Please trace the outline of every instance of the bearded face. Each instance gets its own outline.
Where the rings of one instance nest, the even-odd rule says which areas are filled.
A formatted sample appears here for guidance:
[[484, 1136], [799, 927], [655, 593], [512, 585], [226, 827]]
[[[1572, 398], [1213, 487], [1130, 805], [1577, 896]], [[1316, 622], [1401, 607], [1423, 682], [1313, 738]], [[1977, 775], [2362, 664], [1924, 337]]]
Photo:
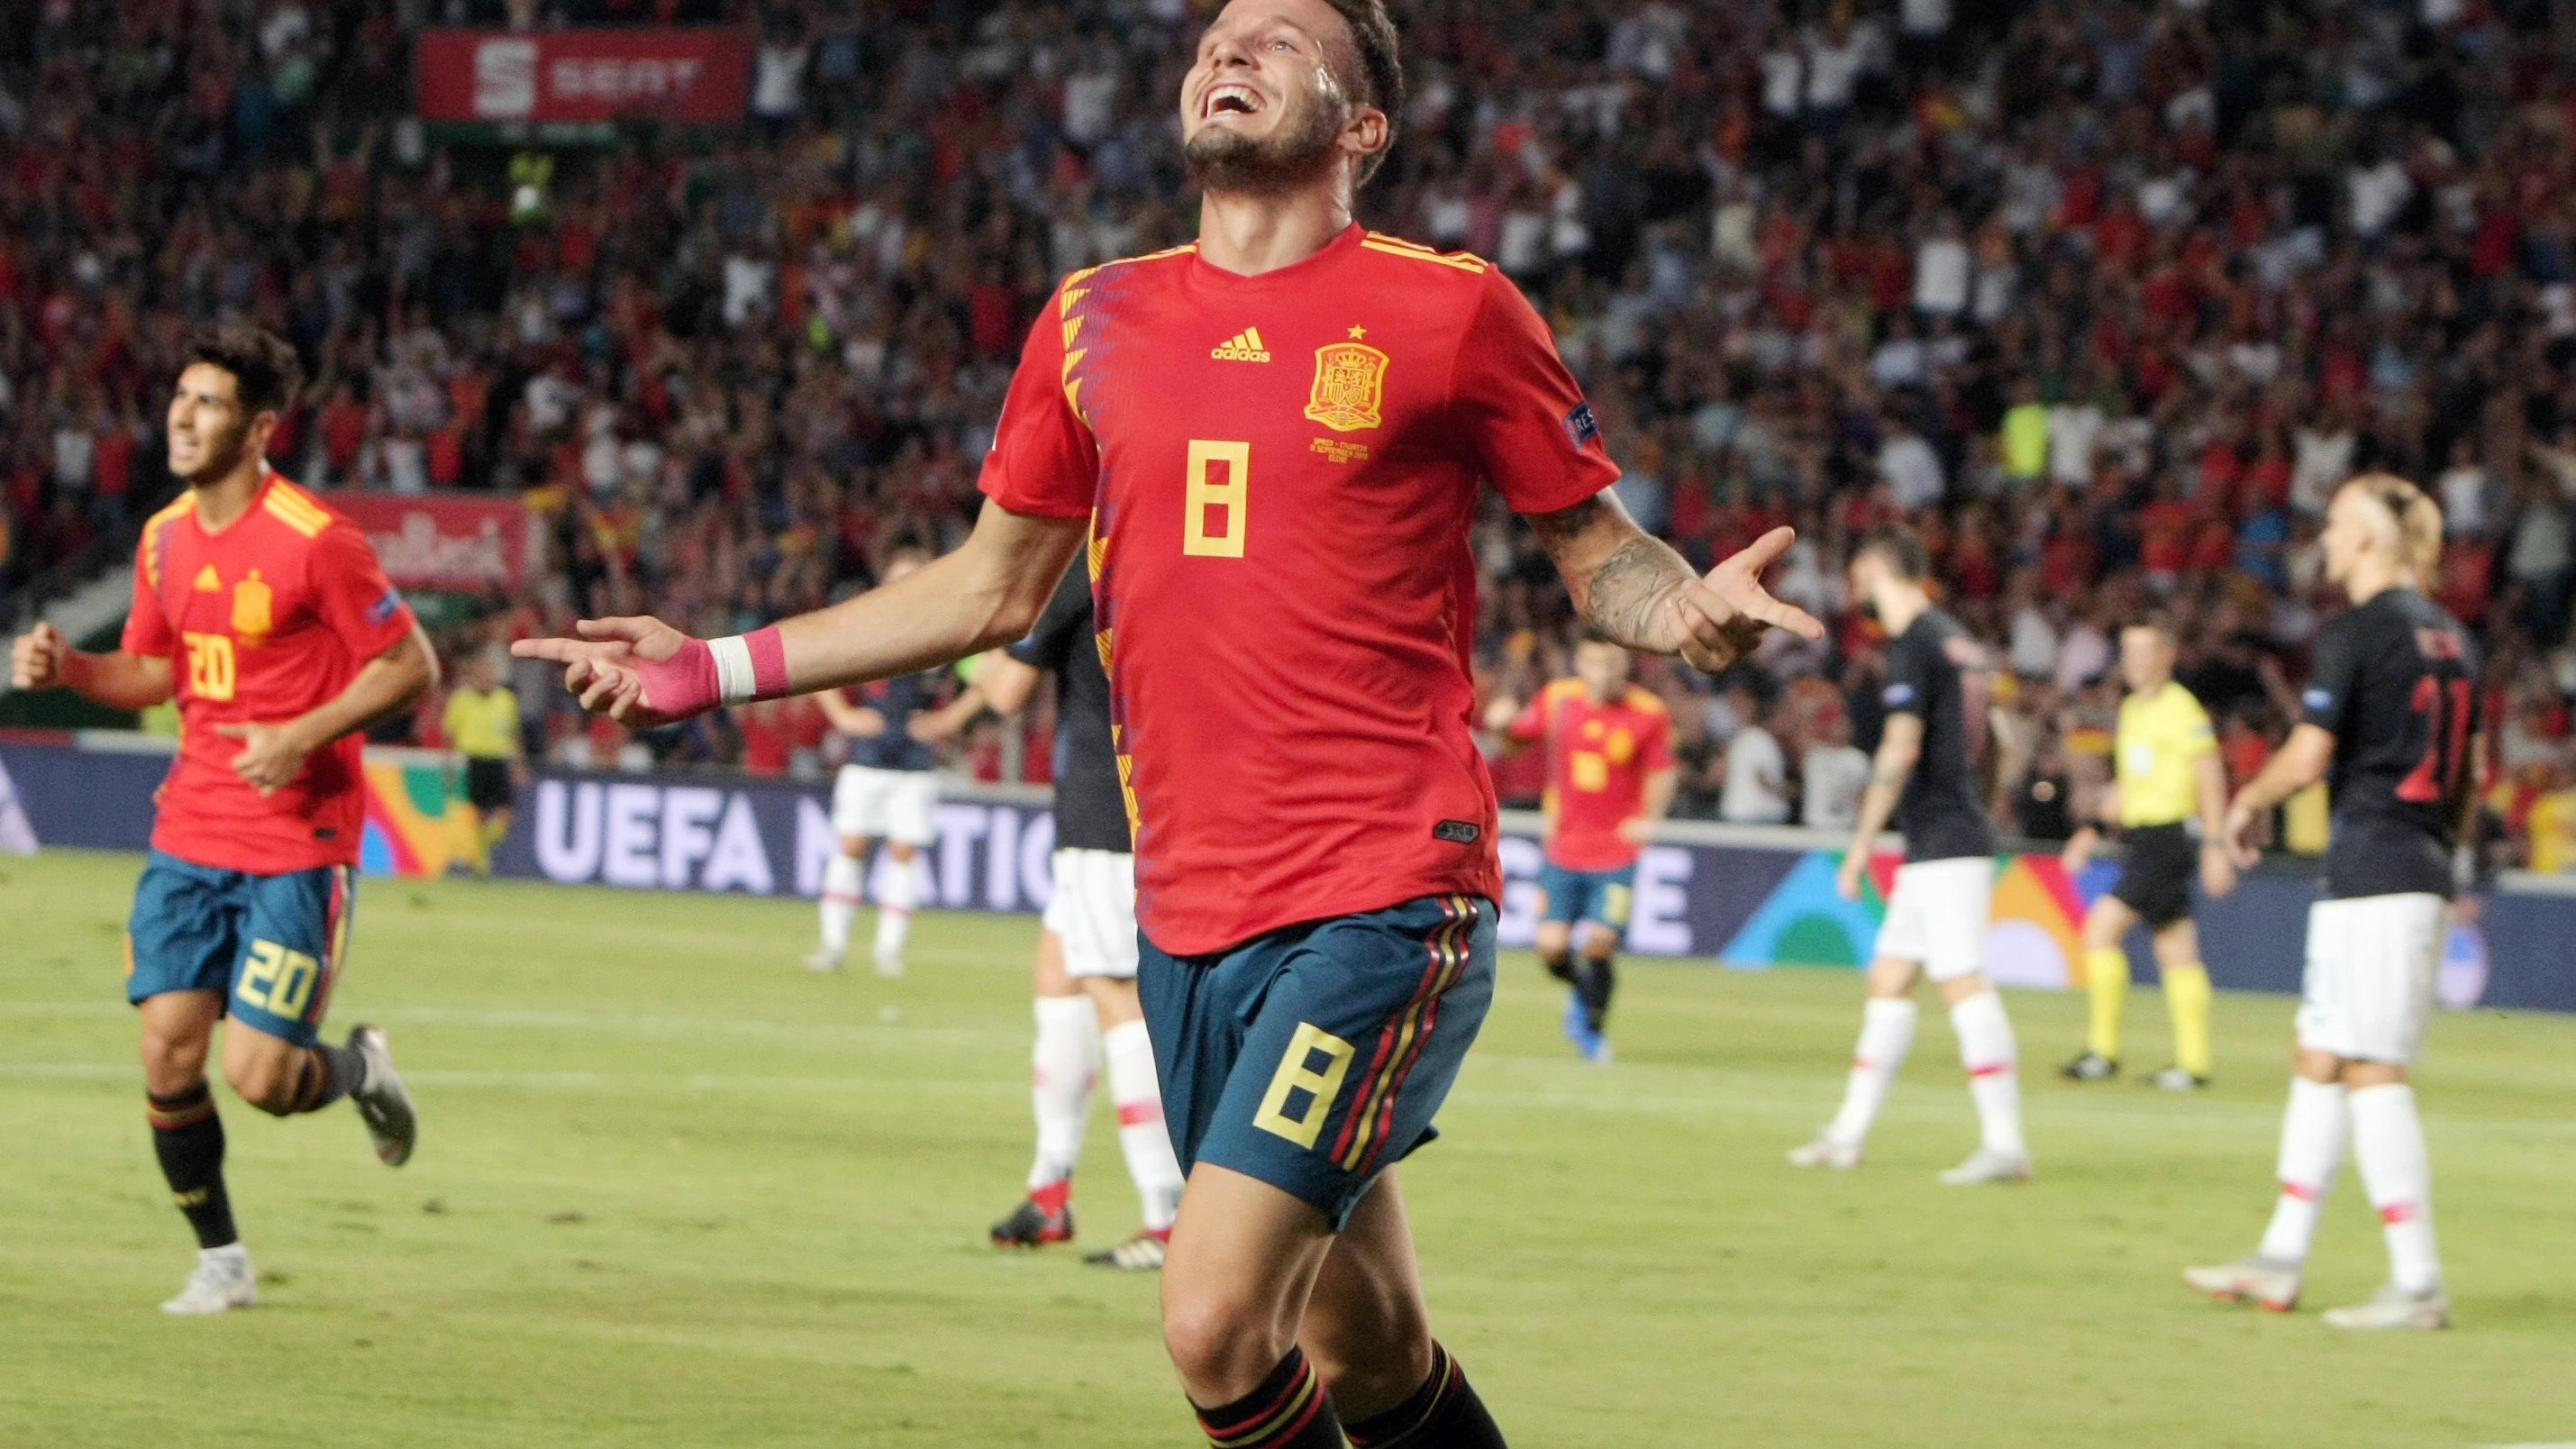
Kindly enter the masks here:
[[1189, 177], [1205, 191], [1239, 194], [1278, 194], [1310, 185], [1331, 168], [1343, 120], [1340, 104], [1312, 92], [1296, 92], [1283, 99], [1285, 112], [1266, 135], [1219, 127], [1204, 128], [1186, 142], [1184, 152]]
[[1299, 190], [1325, 177], [1336, 161], [1341, 134], [1351, 115], [1351, 103], [1332, 66], [1327, 48], [1342, 31], [1340, 16], [1318, 0], [1236, 0], [1208, 28], [1182, 90], [1184, 154], [1191, 179], [1207, 192], [1264, 195]]

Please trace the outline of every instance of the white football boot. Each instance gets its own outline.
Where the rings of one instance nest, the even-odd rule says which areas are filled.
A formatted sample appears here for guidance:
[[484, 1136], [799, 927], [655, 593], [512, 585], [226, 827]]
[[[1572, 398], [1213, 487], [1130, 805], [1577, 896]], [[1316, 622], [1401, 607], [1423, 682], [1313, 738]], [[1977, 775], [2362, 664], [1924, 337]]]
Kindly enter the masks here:
[[2407, 1292], [2387, 1283], [2363, 1304], [2329, 1309], [2322, 1315], [2327, 1326], [2350, 1330], [2436, 1330], [2449, 1326], [2448, 1299], [2439, 1287], [2420, 1294]]
[[244, 1245], [237, 1243], [220, 1248], [200, 1250], [198, 1265], [176, 1296], [160, 1305], [162, 1312], [176, 1316], [208, 1316], [255, 1305], [257, 1298], [254, 1273]]
[[2267, 1258], [2258, 1253], [2246, 1255], [2228, 1264], [2185, 1268], [2183, 1277], [2188, 1285], [2222, 1303], [2252, 1302], [2269, 1311], [2287, 1313], [2296, 1307], [2302, 1290], [2302, 1269], [2298, 1264]]

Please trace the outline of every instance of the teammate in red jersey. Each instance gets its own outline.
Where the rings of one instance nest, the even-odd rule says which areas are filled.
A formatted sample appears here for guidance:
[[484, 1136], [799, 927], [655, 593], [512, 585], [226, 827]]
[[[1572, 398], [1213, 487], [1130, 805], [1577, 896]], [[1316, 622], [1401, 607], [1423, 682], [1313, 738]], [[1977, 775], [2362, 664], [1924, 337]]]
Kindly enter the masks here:
[[[1501, 698], [1489, 706], [1488, 725], [1508, 749], [1544, 742], [1550, 772], [1546, 803], [1550, 823], [1540, 883], [1544, 904], [1534, 943], [1546, 969], [1571, 986], [1564, 1029], [1586, 1058], [1605, 1065], [1612, 1057], [1604, 1028], [1615, 979], [1614, 956], [1630, 914], [1636, 860], [1670, 806], [1678, 782], [1668, 709], [1658, 697], [1630, 682], [1628, 652], [1599, 635], [1588, 635], [1575, 649], [1575, 677], [1552, 681], [1525, 707]], [[1588, 925], [1579, 969], [1572, 955], [1574, 931]]]
[[1136, 829], [1141, 993], [1177, 1156], [1190, 1173], [1161, 1283], [1166, 1344], [1209, 1438], [1235, 1449], [1339, 1445], [1493, 1446], [1501, 1435], [1429, 1329], [1393, 1164], [1419, 1146], [1491, 999], [1496, 865], [1494, 795], [1472, 737], [1470, 515], [1487, 480], [1535, 527], [1589, 622], [1620, 644], [1724, 668], [1776, 623], [1821, 638], [1822, 625], [1764, 593], [1757, 576], [1792, 540], [1781, 528], [1703, 578], [1635, 525], [1608, 490], [1617, 472], [1544, 324], [1511, 282], [1486, 263], [1360, 230], [1351, 207], [1404, 109], [1395, 35], [1379, 0], [1234, 0], [1204, 32], [1179, 97], [1186, 155], [1204, 194], [1197, 243], [1068, 276], [1033, 328], [982, 475], [988, 502], [968, 542], [898, 583], [750, 635], [697, 641], [652, 618], [584, 621], [581, 640], [523, 641], [521, 654], [560, 660], [583, 703], [634, 722], [659, 721], [739, 700], [888, 677], [1007, 642], [1028, 629], [1088, 532], [1100, 644], [1110, 664], [1114, 739]]
[[255, 1301], [254, 1275], [233, 1223], [222, 1171], [224, 1136], [204, 1073], [215, 1021], [228, 1015], [223, 1074], [243, 1099], [274, 1115], [314, 1112], [348, 1095], [360, 1109], [381, 1160], [399, 1166], [412, 1152], [417, 1122], [380, 1028], [357, 1025], [341, 1047], [317, 1039], [345, 946], [363, 821], [359, 728], [406, 705], [435, 679], [435, 654], [357, 527], [266, 467], [266, 444], [299, 379], [295, 354], [284, 341], [250, 328], [222, 327], [195, 340], [168, 412], [168, 466], [189, 488], [147, 523], [137, 552], [135, 594], [119, 650], [95, 655], [72, 650], [49, 624], [15, 640], [11, 672], [18, 688], [65, 685], [108, 707], [135, 709], [177, 698], [183, 723], [181, 748], [161, 792], [152, 846], [129, 925], [127, 995], [139, 1007], [150, 1120], [163, 1173], [200, 1241], [200, 1265], [165, 1312], [206, 1315]]

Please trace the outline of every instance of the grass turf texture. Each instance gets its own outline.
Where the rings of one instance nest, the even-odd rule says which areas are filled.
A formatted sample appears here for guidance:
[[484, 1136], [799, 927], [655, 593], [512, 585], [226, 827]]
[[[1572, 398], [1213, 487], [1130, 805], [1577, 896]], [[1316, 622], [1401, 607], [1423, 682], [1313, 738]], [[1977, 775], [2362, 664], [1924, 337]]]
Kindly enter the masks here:
[[[353, 1111], [278, 1123], [222, 1096], [236, 1208], [263, 1277], [260, 1308], [204, 1322], [154, 1312], [188, 1270], [190, 1241], [154, 1170], [116, 967], [136, 858], [56, 852], [0, 868], [0, 1444], [253, 1446], [325, 1437], [419, 1446], [1193, 1446], [1155, 1330], [1154, 1279], [1085, 1268], [1070, 1249], [1000, 1255], [982, 1232], [1013, 1201], [1027, 1161], [1030, 919], [923, 915], [906, 980], [802, 972], [812, 910], [795, 903], [476, 883], [367, 882], [333, 1024], [386, 1023], [425, 1115], [421, 1155], [398, 1173], [373, 1163]], [[1512, 952], [1492, 1018], [1441, 1121], [1449, 1137], [1404, 1170], [1436, 1323], [1522, 1446], [2243, 1444], [2467, 1445], [2576, 1437], [2576, 1266], [2565, 1207], [2576, 1194], [2576, 1021], [2477, 1014], [2440, 1021], [2421, 1080], [2459, 1329], [2439, 1336], [2338, 1337], [2314, 1319], [2215, 1309], [2179, 1285], [2177, 1267], [2245, 1251], [2267, 1212], [2290, 1002], [2221, 998], [2218, 1089], [2198, 1098], [2059, 1082], [2044, 1069], [2080, 1040], [2080, 997], [2015, 994], [2040, 1180], [2027, 1188], [1944, 1190], [1931, 1176], [1974, 1145], [1951, 1042], [1934, 1005], [1867, 1164], [1855, 1174], [1798, 1174], [1780, 1161], [1833, 1107], [1858, 1013], [1849, 973], [1734, 974], [1681, 963], [1626, 966], [1614, 1069], [1577, 1064], [1556, 1034], [1563, 990]], [[2383, 1271], [2375, 1224], [2348, 1172], [2315, 1256], [2310, 1305], [2359, 1299]], [[1102, 1102], [1077, 1195], [1087, 1247], [1131, 1232], [1136, 1211]], [[2161, 1006], [2149, 991], [2132, 1000], [2133, 1067], [2161, 1061]]]

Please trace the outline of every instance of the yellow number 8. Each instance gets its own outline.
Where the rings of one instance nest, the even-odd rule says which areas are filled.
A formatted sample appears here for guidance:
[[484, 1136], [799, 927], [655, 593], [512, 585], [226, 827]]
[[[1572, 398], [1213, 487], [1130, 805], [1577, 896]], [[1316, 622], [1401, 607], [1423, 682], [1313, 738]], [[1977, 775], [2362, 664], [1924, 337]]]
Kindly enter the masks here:
[[[1184, 555], [1241, 558], [1245, 553], [1249, 442], [1193, 439], [1188, 441]], [[1212, 509], [1224, 509], [1223, 532], [1212, 532], [1208, 526]], [[1225, 464], [1224, 481], [1214, 481], [1211, 464]]]
[[[1352, 1044], [1309, 1023], [1300, 1023], [1253, 1119], [1253, 1125], [1311, 1150], [1315, 1143], [1356, 1051]], [[1309, 1098], [1299, 1115], [1288, 1116], [1286, 1110], [1290, 1097], [1302, 1089]], [[1320, 1072], [1308, 1064], [1318, 1051], [1327, 1058]]]

